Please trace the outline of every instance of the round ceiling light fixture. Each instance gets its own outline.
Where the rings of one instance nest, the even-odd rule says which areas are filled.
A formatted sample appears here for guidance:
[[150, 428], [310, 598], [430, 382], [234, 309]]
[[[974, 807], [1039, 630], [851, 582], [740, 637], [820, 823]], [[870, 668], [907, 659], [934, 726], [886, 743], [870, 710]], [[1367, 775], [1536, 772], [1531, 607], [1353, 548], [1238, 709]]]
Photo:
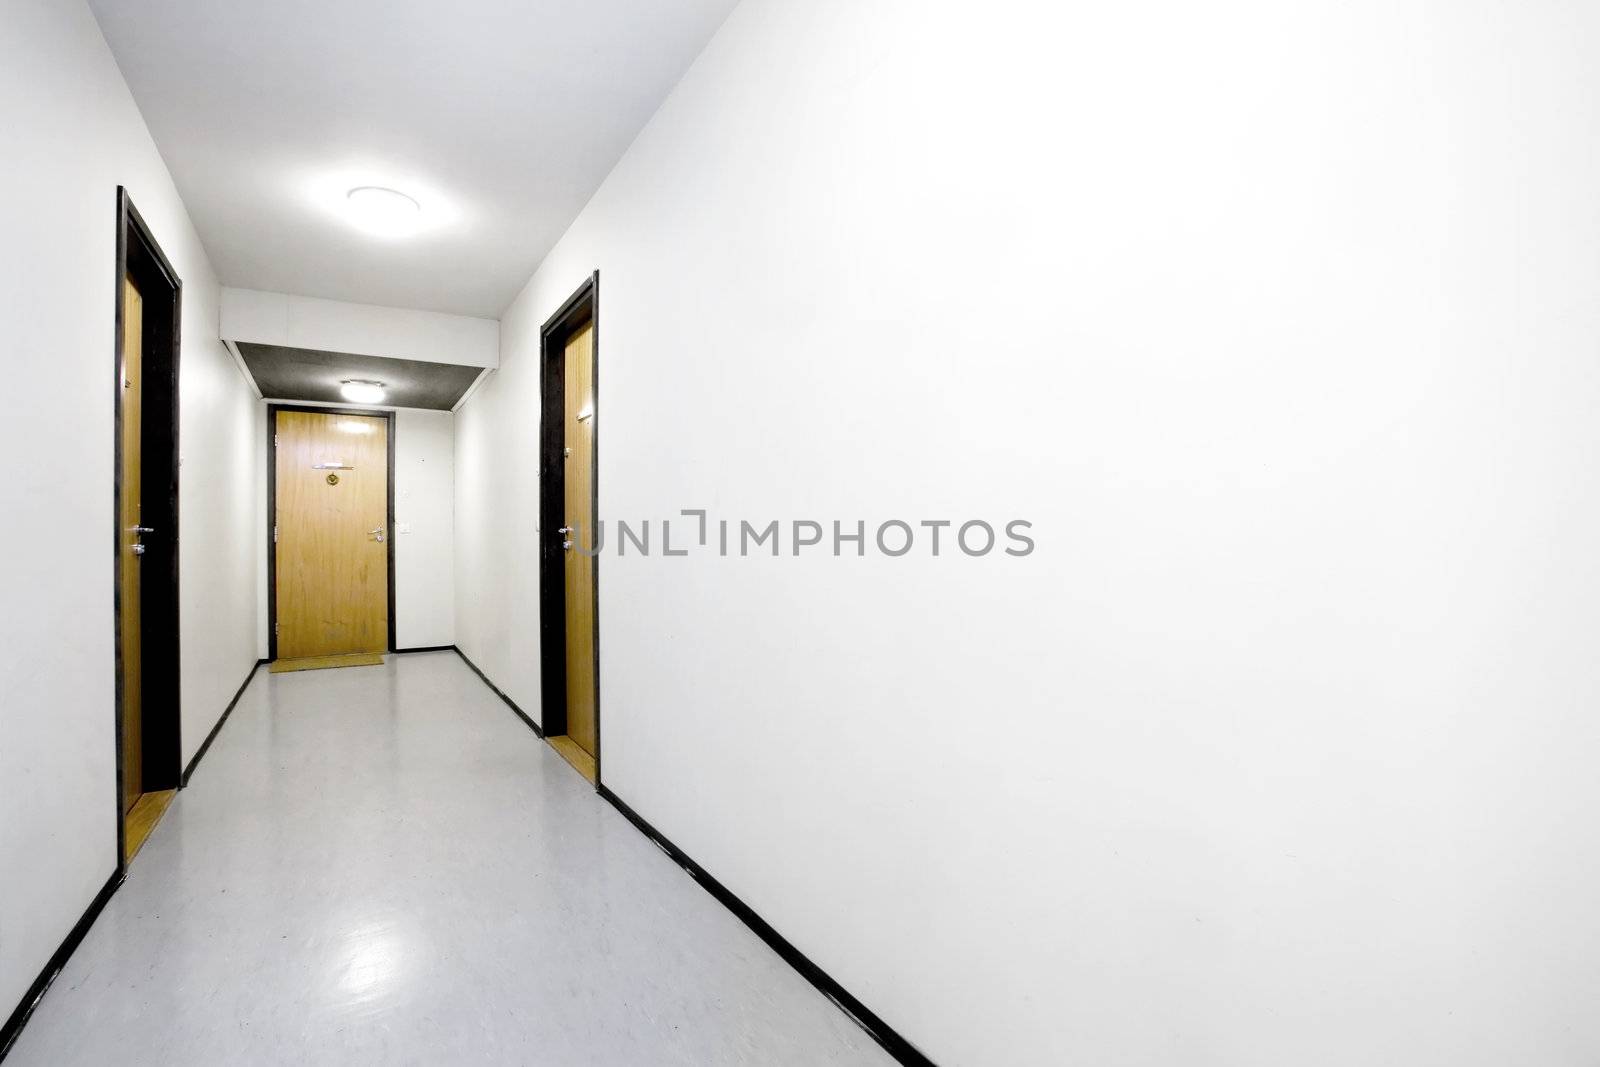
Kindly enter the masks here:
[[343, 380], [341, 384], [341, 394], [345, 400], [353, 403], [370, 404], [381, 403], [385, 396], [384, 383], [370, 380]]
[[392, 188], [371, 185], [353, 187], [346, 196], [352, 221], [361, 228], [371, 233], [384, 236], [398, 236], [412, 233], [418, 227], [421, 207], [417, 200]]

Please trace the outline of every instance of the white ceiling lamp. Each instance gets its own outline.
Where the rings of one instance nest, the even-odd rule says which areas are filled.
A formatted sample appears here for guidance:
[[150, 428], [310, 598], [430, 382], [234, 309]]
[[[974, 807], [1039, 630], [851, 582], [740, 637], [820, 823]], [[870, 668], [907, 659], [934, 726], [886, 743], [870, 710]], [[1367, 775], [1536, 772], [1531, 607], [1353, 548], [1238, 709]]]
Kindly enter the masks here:
[[393, 189], [379, 186], [359, 186], [349, 190], [346, 197], [351, 220], [358, 227], [370, 233], [381, 236], [404, 236], [415, 232], [420, 225], [421, 206], [414, 198]]
[[381, 403], [385, 397], [384, 383], [370, 380], [346, 380], [341, 383], [341, 394], [345, 400], [353, 403], [368, 404]]

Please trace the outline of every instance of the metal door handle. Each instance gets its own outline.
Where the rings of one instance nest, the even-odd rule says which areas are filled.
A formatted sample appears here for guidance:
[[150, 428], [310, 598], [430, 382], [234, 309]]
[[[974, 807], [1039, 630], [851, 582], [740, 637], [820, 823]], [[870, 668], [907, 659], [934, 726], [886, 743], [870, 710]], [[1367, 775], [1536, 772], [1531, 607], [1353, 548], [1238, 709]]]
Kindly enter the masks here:
[[130, 532], [137, 535], [148, 534], [156, 532], [154, 528], [136, 525], [130, 529]]
[[382, 527], [378, 527], [373, 529], [370, 534], [375, 537], [376, 541], [380, 543], [384, 542], [384, 531]]

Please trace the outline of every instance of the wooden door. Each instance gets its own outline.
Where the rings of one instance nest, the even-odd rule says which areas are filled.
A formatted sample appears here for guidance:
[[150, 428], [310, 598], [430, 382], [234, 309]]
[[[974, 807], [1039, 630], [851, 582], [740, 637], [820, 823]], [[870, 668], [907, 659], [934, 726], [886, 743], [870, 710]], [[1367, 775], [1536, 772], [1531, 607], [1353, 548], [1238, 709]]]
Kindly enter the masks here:
[[118, 608], [120, 637], [119, 656], [122, 687], [122, 802], [124, 813], [131, 809], [143, 792], [143, 696], [141, 611], [142, 525], [142, 440], [143, 298], [132, 282], [124, 279], [120, 415], [121, 419], [118, 528], [121, 559]]
[[276, 414], [275, 527], [277, 656], [283, 659], [355, 653], [382, 652], [388, 650], [388, 420], [383, 417], [279, 410]]
[[564, 355], [564, 525], [576, 532], [566, 535], [574, 546], [565, 551], [564, 568], [566, 653], [566, 711], [567, 735], [591, 757], [597, 753], [594, 617], [595, 559], [575, 549], [578, 544], [588, 547], [595, 545], [594, 514], [594, 410], [592, 326], [585, 326], [566, 343]]

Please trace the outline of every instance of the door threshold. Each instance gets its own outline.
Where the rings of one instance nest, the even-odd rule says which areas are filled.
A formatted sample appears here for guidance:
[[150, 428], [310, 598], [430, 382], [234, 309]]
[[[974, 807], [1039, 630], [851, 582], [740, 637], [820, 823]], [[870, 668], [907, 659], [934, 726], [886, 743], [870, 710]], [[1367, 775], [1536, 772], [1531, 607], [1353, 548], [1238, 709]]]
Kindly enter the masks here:
[[560, 735], [547, 738], [548, 744], [588, 781], [594, 785], [597, 781], [597, 767], [595, 758], [579, 746], [570, 736]]
[[131, 861], [139, 851], [176, 795], [176, 789], [169, 789], [143, 793], [125, 815], [125, 861]]

